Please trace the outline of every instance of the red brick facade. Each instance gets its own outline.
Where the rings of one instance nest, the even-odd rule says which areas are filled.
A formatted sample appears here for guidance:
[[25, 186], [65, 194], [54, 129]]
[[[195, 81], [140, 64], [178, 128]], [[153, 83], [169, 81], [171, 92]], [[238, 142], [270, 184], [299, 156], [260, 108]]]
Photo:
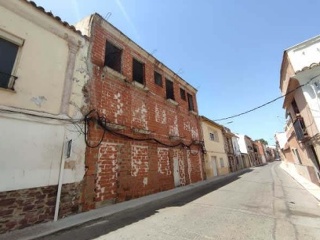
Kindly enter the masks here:
[[[101, 141], [97, 147], [93, 148], [88, 147], [86, 153], [86, 173], [83, 186], [83, 209], [88, 210], [96, 207], [102, 204], [123, 201], [174, 188], [174, 171], [173, 160], [178, 159], [179, 165], [180, 185], [203, 180], [202, 159], [201, 146], [198, 142], [202, 139], [197, 111], [196, 96], [196, 90], [158, 61], [97, 15], [94, 15], [91, 30], [91, 51], [92, 77], [85, 90], [89, 110], [95, 109], [100, 115], [103, 126], [109, 126], [108, 131], [92, 121], [89, 125], [87, 138], [90, 145], [96, 145]], [[105, 49], [107, 40], [122, 50], [120, 73], [104, 65], [105, 61]], [[133, 80], [133, 57], [144, 64], [144, 85], [136, 85]], [[173, 82], [175, 101], [168, 101], [166, 97], [166, 82], [165, 77]], [[186, 95], [191, 94], [195, 111], [189, 111], [188, 99], [181, 99], [180, 88], [184, 89]], [[155, 84], [154, 70], [162, 75], [162, 86]], [[194, 143], [190, 148], [184, 146], [170, 147], [180, 142], [187, 144]], [[151, 139], [159, 140], [167, 145], [160, 144]], [[144, 142], [136, 139], [150, 139]], [[97, 118], [97, 114], [93, 113], [93, 117]]]

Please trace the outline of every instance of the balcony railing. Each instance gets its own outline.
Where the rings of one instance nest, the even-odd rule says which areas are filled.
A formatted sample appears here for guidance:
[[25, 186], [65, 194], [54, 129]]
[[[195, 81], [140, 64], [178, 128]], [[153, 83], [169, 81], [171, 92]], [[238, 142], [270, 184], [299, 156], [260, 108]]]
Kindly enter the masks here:
[[299, 116], [300, 117], [297, 117], [293, 124], [297, 139], [299, 140], [297, 141], [305, 141], [309, 139], [309, 138], [305, 124], [303, 118]]
[[0, 88], [11, 89], [9, 90], [14, 90], [14, 86], [15, 82], [18, 77], [5, 73], [4, 73], [0, 71]]

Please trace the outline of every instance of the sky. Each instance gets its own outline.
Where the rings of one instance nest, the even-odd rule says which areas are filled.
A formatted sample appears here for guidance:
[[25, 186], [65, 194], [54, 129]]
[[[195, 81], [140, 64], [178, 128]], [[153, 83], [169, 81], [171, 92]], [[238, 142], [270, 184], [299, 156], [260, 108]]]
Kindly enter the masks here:
[[[151, 53], [158, 59], [198, 90], [197, 99], [199, 114], [213, 120], [220, 119], [244, 112], [267, 102], [281, 95], [279, 87], [280, 79], [280, 70], [284, 50], [292, 46], [318, 35], [320, 31], [319, 18], [320, 0], [271, 0], [267, 1], [247, 0], [105, 0], [33, 0], [39, 5], [68, 22], [72, 24], [95, 12], [106, 18], [112, 24], [147, 51]], [[284, 132], [285, 114], [282, 108], [283, 98], [260, 109], [236, 118], [217, 122], [231, 129], [235, 133], [249, 135], [253, 140], [262, 138], [274, 145], [274, 132]]]

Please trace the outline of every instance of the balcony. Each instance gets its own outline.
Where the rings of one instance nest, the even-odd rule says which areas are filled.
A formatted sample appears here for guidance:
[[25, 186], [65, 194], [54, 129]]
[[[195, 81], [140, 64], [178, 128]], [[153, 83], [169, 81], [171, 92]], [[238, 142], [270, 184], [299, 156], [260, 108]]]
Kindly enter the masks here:
[[307, 132], [303, 118], [299, 116], [300, 117], [297, 117], [293, 124], [297, 139], [297, 140], [302, 142], [306, 141], [310, 138]]

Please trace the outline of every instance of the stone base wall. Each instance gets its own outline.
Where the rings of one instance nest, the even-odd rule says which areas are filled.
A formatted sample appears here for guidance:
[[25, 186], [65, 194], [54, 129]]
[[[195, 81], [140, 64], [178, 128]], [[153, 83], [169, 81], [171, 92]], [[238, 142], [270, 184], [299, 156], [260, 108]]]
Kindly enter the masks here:
[[[0, 234], [13, 230], [27, 227], [35, 224], [53, 220], [55, 208], [57, 191], [58, 186], [48, 186], [46, 187], [42, 187], [10, 191], [4, 192], [0, 192]], [[61, 199], [59, 217], [60, 218], [79, 212], [80, 187], [80, 183], [63, 184], [61, 195]]]

